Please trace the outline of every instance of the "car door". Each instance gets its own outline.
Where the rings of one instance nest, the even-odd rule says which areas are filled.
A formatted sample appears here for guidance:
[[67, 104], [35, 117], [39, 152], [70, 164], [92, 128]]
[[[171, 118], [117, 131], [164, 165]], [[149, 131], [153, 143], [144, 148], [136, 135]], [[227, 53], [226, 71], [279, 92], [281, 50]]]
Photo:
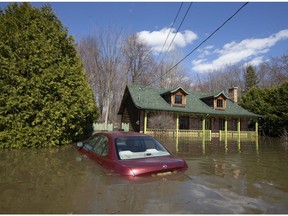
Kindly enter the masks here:
[[107, 167], [107, 166], [110, 167], [110, 164], [111, 162], [109, 158], [110, 158], [108, 154], [109, 152], [109, 142], [108, 137], [107, 137], [103, 135], [99, 135], [99, 137], [96, 142], [94, 148], [92, 150], [95, 155], [95, 158], [99, 164], [100, 164]]

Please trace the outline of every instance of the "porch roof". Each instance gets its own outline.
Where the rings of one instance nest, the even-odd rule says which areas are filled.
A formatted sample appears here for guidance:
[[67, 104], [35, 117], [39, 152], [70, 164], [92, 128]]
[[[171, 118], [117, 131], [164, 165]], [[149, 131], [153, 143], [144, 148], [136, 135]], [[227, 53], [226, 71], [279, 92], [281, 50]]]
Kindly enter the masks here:
[[[213, 94], [209, 93], [195, 92], [187, 92], [186, 105], [185, 107], [174, 107], [167, 103], [161, 95], [167, 92], [172, 91], [175, 89], [160, 88], [154, 87], [147, 87], [136, 85], [128, 85], [126, 88], [130, 94], [133, 102], [135, 106], [139, 109], [146, 110], [159, 110], [183, 113], [200, 114], [205, 114], [223, 116], [256, 117], [261, 117], [261, 115], [255, 114], [246, 110], [237, 104], [233, 102], [227, 98], [226, 103], [226, 110], [215, 110], [202, 101], [201, 99], [213, 96], [218, 95], [218, 93]], [[123, 97], [122, 103], [120, 108], [119, 113], [121, 113], [121, 109], [125, 102]]]

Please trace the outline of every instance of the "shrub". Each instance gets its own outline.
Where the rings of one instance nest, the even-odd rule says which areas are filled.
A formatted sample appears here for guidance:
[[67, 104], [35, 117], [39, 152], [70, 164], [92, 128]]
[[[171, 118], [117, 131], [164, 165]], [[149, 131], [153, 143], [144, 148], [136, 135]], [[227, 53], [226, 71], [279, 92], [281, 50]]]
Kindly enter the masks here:
[[67, 35], [67, 31], [52, 11], [51, 7], [48, 5], [38, 8], [33, 7], [28, 3], [17, 4], [13, 3], [8, 6], [6, 10], [0, 13], [0, 95], [0, 148], [40, 147], [49, 146], [55, 146], [70, 143], [86, 135], [89, 131], [93, 122], [98, 116], [97, 110], [92, 93], [85, 76], [82, 63], [77, 55], [73, 38]]

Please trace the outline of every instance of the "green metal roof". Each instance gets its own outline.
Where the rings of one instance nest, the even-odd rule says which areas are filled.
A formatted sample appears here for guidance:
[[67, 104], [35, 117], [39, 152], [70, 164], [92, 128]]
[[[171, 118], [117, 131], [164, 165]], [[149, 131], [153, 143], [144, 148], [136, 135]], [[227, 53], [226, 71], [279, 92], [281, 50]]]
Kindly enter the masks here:
[[212, 98], [216, 98], [220, 96], [221, 94], [225, 96], [227, 98], [229, 98], [225, 93], [223, 90], [215, 93], [210, 94], [212, 93], [208, 94], [206, 94], [208, 95], [200, 99]]
[[168, 91], [161, 94], [162, 95], [164, 95], [170, 93], [174, 93], [180, 90], [183, 91], [187, 96], [189, 93], [187, 91], [180, 87], [177, 87], [177, 88], [170, 90], [168, 90]]
[[127, 88], [132, 98], [134, 105], [138, 108], [144, 110], [160, 110], [185, 113], [201, 114], [205, 114], [227, 116], [260, 117], [260, 115], [255, 114], [248, 111], [229, 99], [226, 100], [226, 110], [215, 110], [202, 101], [201, 99], [206, 98], [217, 95], [224, 92], [220, 92], [213, 94], [209, 93], [193, 92], [187, 92], [186, 101], [186, 107], [174, 107], [170, 105], [172, 104], [167, 103], [161, 95], [166, 93], [170, 91], [174, 92], [175, 88], [171, 89], [160, 88], [154, 87], [147, 87], [136, 85], [128, 85]]

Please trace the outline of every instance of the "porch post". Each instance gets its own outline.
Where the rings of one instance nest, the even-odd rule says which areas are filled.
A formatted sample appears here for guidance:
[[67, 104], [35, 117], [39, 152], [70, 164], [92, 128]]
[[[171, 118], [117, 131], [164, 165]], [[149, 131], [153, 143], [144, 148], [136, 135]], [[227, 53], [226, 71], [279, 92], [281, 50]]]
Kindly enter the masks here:
[[179, 113], [176, 113], [176, 149], [177, 153], [179, 149], [178, 148], [178, 140], [179, 136], [178, 138], [179, 134]]
[[256, 118], [255, 121], [255, 138], [256, 150], [256, 154], [259, 155], [259, 151], [258, 138], [258, 132], [259, 128], [257, 127], [259, 127], [258, 122], [258, 118]]
[[258, 123], [258, 118], [256, 118], [255, 125], [255, 135], [256, 149], [258, 153], [258, 126], [259, 128]]
[[178, 134], [179, 136], [178, 132], [179, 134], [179, 113], [176, 113], [176, 139], [178, 139]]
[[258, 118], [256, 118], [255, 125], [255, 136], [257, 140], [258, 138]]
[[205, 142], [205, 123], [206, 117], [204, 116], [202, 116], [202, 141]]
[[224, 128], [225, 132], [224, 133], [225, 142], [227, 142], [227, 117], [225, 117]]
[[241, 120], [239, 116], [237, 123], [237, 127], [238, 137], [238, 142], [240, 142], [241, 130]]
[[146, 134], [147, 124], [147, 112], [148, 111], [144, 110], [144, 131], [143, 129], [144, 134]]

